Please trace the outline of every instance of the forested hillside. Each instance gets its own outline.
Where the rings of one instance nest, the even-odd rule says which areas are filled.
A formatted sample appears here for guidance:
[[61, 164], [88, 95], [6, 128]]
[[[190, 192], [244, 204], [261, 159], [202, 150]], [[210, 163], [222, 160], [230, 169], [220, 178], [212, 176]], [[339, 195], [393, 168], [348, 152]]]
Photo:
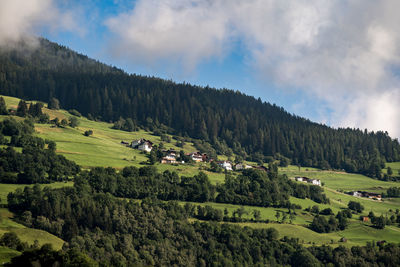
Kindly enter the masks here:
[[400, 146], [397, 140], [392, 140], [387, 133], [380, 132], [374, 133], [352, 129], [333, 129], [290, 114], [281, 108], [232, 90], [217, 90], [212, 88], [195, 86], [184, 83], [180, 84], [156, 78], [129, 74], [78, 54], [66, 48], [42, 39], [39, 48], [30, 51], [23, 43], [18, 49], [0, 52], [0, 94], [47, 101], [54, 97], [59, 100], [63, 109], [73, 108], [85, 115], [106, 121], [117, 121], [120, 117], [132, 118], [136, 125], [154, 130], [163, 129], [175, 134], [201, 139], [212, 144], [217, 151], [227, 154], [233, 152], [243, 157], [258, 161], [267, 161], [269, 157], [288, 157], [293, 165], [297, 165], [341, 169], [351, 172], [359, 172], [372, 177], [381, 178], [381, 170], [385, 162], [400, 161]]

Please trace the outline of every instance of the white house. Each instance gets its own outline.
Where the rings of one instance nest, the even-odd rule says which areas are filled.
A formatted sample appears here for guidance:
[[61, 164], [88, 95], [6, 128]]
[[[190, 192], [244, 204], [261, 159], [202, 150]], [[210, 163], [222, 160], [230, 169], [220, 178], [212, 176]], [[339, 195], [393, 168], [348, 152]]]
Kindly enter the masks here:
[[318, 179], [312, 179], [308, 182], [311, 183], [314, 185], [322, 186], [321, 185], [321, 181]]
[[321, 181], [318, 179], [313, 179], [305, 177], [295, 177], [295, 180], [301, 182], [308, 183], [312, 183], [310, 184], [321, 186]]
[[194, 153], [190, 153], [189, 155], [193, 161], [198, 162], [202, 162], [203, 160], [203, 155], [199, 152], [192, 152]]
[[152, 148], [153, 143], [151, 141], [144, 139], [138, 139], [140, 140], [136, 140], [132, 141], [131, 146], [133, 148], [148, 152], [149, 152], [153, 149]]
[[239, 170], [248, 169], [252, 168], [252, 166], [242, 163], [238, 163], [240, 164], [236, 164], [235, 169], [235, 170]]
[[146, 140], [138, 146], [138, 149], [143, 151], [150, 152], [152, 149], [152, 142]]
[[224, 169], [230, 171], [232, 171], [232, 165], [231, 163], [227, 161], [222, 161], [224, 162], [220, 162], [219, 165]]
[[295, 177], [295, 180], [298, 181], [303, 182], [303, 177]]

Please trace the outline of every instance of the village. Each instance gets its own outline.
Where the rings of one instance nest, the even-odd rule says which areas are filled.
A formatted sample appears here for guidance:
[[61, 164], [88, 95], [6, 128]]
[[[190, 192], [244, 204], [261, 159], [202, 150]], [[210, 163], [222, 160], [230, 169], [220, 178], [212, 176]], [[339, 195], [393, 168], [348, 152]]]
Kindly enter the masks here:
[[[243, 163], [239, 163], [235, 164], [230, 161], [225, 160], [223, 161], [219, 161], [209, 158], [207, 154], [198, 151], [194, 152], [185, 154], [189, 159], [195, 163], [204, 162], [215, 162], [222, 170], [231, 171], [235, 170], [238, 171], [246, 169], [258, 169], [263, 171], [268, 172], [268, 169], [264, 166], [254, 166]], [[134, 140], [130, 143], [122, 141], [121, 140], [121, 144], [135, 149], [149, 153], [153, 150], [153, 142], [145, 139], [141, 138], [142, 139]], [[160, 163], [165, 164], [184, 164], [188, 162], [181, 160], [176, 160], [180, 157], [179, 152], [173, 149], [169, 149], [167, 150], [162, 150], [164, 156], [161, 158]]]

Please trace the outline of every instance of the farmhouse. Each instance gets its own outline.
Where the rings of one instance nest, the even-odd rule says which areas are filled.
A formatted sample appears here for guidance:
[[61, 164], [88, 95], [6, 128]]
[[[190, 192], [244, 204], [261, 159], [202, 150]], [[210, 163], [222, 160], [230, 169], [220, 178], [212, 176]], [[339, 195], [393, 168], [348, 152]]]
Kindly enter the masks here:
[[224, 169], [230, 171], [232, 171], [232, 164], [228, 161], [221, 161], [223, 162], [218, 162], [218, 165], [222, 167]]
[[137, 149], [144, 151], [149, 152], [153, 149], [152, 148], [153, 143], [151, 141], [144, 139], [138, 139], [140, 140], [136, 140], [132, 141], [131, 146], [132, 148]]
[[187, 155], [192, 159], [192, 160], [196, 162], [200, 162], [207, 161], [207, 154], [202, 153], [198, 152], [194, 152]]
[[267, 172], [268, 172], [268, 169], [264, 166], [252, 166], [252, 168], [261, 170]]
[[306, 177], [295, 177], [295, 180], [301, 182], [314, 184], [313, 185], [321, 186], [321, 181], [318, 179], [314, 179]]
[[380, 194], [369, 192], [363, 192], [363, 197], [374, 199], [379, 200], [379, 202], [382, 198]]
[[171, 150], [173, 149], [166, 151], [162, 151], [167, 154], [166, 155], [166, 156], [161, 159], [161, 163], [167, 163], [171, 164], [176, 163], [176, 154], [175, 150]]
[[242, 163], [237, 164], [235, 166], [235, 170], [239, 170], [248, 169], [252, 168], [252, 166]]
[[378, 200], [382, 200], [382, 196], [380, 194], [371, 192], [361, 191], [354, 191], [347, 194], [349, 194], [356, 197], [361, 197], [373, 199]]

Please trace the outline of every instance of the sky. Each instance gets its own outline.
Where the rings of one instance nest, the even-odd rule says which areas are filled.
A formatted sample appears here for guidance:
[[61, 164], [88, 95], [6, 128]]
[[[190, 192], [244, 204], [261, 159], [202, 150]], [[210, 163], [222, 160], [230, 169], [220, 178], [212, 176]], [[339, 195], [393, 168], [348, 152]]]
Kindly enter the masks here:
[[283, 107], [290, 112], [333, 127], [346, 127], [387, 131], [394, 138], [400, 137], [400, 17], [397, 13], [400, 8], [400, 0], [285, 0], [85, 0], [1, 0], [0, 5], [0, 46], [9, 46], [23, 37], [35, 43], [35, 36], [43, 36], [88, 56], [123, 69], [127, 72], [158, 77], [200, 85], [237, 90]]

